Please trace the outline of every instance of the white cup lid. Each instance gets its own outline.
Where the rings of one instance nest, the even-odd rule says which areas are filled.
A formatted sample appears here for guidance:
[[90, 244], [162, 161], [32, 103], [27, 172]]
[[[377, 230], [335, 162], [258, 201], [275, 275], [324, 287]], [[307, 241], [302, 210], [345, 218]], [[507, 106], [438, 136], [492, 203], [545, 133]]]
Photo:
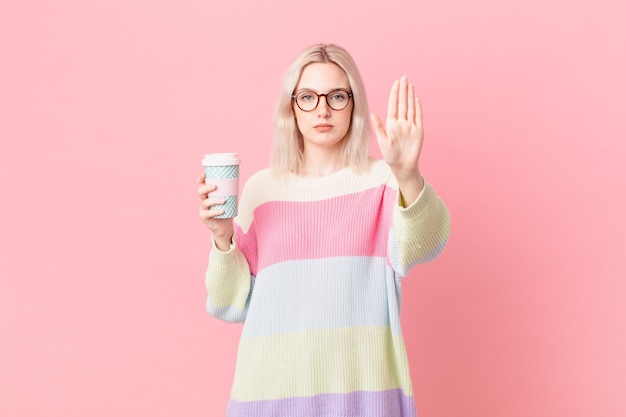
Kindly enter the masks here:
[[217, 166], [240, 165], [241, 160], [237, 152], [233, 153], [220, 153], [206, 154], [202, 161], [202, 166]]

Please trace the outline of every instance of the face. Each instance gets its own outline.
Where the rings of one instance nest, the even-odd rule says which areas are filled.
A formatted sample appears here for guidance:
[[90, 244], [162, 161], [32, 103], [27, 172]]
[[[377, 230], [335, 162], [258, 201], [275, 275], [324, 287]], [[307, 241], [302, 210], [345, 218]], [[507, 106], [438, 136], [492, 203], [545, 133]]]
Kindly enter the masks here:
[[[353, 103], [350, 97], [347, 107], [341, 110], [333, 110], [328, 104], [327, 97], [321, 96], [316, 108], [307, 112], [300, 109], [294, 101], [293, 107], [298, 127], [304, 139], [305, 150], [311, 146], [317, 146], [341, 149], [341, 143], [350, 127]], [[303, 71], [295, 90], [295, 94], [305, 91], [309, 91], [313, 94], [305, 96], [309, 99], [315, 99], [315, 94], [326, 94], [338, 89], [342, 89], [351, 92], [350, 84], [346, 75], [340, 67], [332, 63], [314, 63], [308, 65]], [[336, 100], [338, 97], [331, 97], [330, 100]]]

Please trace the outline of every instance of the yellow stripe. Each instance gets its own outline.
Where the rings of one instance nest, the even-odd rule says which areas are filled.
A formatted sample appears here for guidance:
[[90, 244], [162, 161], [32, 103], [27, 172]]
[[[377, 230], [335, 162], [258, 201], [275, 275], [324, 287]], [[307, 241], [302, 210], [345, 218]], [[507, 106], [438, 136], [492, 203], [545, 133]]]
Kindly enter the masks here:
[[426, 183], [422, 195], [409, 208], [402, 208], [396, 207], [393, 213], [393, 223], [397, 241], [397, 245], [400, 250], [400, 261], [403, 266], [412, 265], [417, 261], [430, 258], [436, 248], [442, 249], [441, 245], [446, 242], [449, 235], [451, 226], [449, 213], [447, 208], [439, 198], [430, 184]]
[[401, 388], [406, 395], [413, 395], [405, 347], [401, 336], [393, 336], [388, 326], [368, 327], [325, 330], [284, 335], [258, 337], [242, 340], [239, 349], [237, 365], [232, 393], [233, 399], [240, 401], [253, 401], [317, 395], [327, 393], [345, 393], [357, 391], [379, 391]]
[[246, 308], [246, 303], [250, 290], [250, 270], [247, 262], [243, 254], [232, 246], [228, 252], [219, 252], [214, 245], [209, 256], [209, 265], [205, 277], [205, 283], [208, 293], [209, 298], [214, 307], [230, 307], [242, 311]]

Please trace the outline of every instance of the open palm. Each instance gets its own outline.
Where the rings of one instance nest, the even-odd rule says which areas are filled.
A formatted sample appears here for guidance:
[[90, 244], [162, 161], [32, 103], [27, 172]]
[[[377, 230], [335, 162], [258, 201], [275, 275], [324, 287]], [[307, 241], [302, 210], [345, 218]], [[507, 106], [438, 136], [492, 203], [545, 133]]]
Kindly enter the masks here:
[[381, 154], [385, 162], [390, 166], [396, 177], [408, 178], [419, 174], [419, 161], [423, 140], [423, 129], [421, 104], [415, 96], [413, 85], [408, 83], [405, 76], [393, 83], [389, 97], [387, 119], [384, 127], [380, 118], [373, 113], [371, 117]]

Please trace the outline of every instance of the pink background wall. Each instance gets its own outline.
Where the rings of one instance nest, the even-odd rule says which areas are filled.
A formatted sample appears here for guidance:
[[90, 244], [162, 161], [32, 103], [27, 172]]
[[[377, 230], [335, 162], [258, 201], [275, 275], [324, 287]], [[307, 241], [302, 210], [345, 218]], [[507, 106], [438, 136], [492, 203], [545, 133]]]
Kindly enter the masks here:
[[268, 165], [273, 108], [283, 71], [300, 49], [314, 42], [336, 42], [351, 51], [362, 70], [372, 109], [383, 116], [391, 80], [406, 73], [415, 83], [424, 105], [426, 132], [422, 169], [452, 210], [453, 232], [448, 247], [437, 262], [417, 268], [405, 284], [403, 317], [420, 417], [626, 416], [626, 269], [624, 264], [626, 115], [626, 3], [618, 0], [430, 1], [388, 0], [370, 8], [361, 1], [297, 1], [5, 0], [0, 4], [0, 401], [1, 416], [222, 416], [227, 403], [240, 327], [219, 322], [205, 314], [203, 281], [210, 235], [199, 220], [195, 181], [204, 152], [237, 150], [243, 155], [243, 178]]

